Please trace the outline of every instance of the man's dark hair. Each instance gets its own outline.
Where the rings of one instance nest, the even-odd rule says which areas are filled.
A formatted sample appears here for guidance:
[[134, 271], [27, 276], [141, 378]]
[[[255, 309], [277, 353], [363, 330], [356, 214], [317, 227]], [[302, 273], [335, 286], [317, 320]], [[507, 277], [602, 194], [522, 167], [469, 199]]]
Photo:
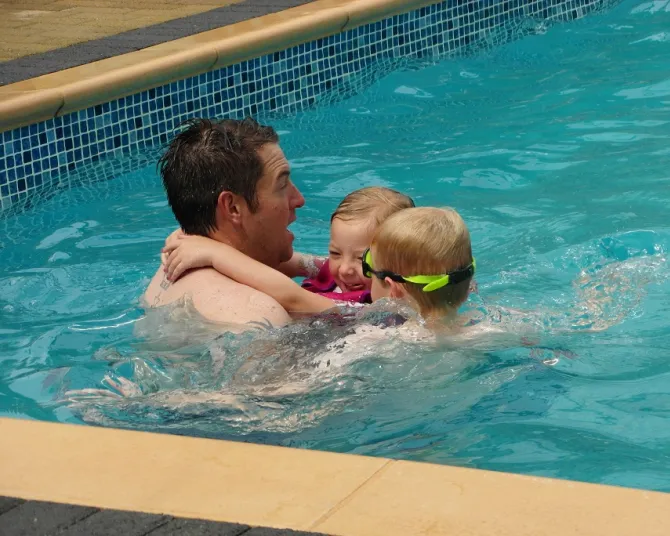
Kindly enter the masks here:
[[158, 165], [169, 203], [176, 218], [185, 233], [206, 236], [216, 228], [216, 208], [220, 194], [226, 190], [243, 197], [253, 212], [257, 209], [257, 184], [263, 173], [263, 163], [257, 151], [266, 144], [278, 142], [278, 135], [272, 127], [261, 125], [250, 117], [243, 120], [227, 119], [217, 123], [204, 119], [195, 119], [187, 122], [187, 128], [173, 139], [164, 155], [160, 159]]

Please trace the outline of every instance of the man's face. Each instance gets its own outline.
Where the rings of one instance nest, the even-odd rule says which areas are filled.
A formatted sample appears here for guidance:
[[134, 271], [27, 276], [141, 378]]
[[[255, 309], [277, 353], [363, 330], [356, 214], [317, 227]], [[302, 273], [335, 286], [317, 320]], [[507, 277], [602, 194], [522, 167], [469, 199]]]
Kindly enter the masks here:
[[278, 144], [267, 144], [257, 152], [263, 164], [263, 174], [256, 187], [257, 207], [256, 212], [245, 211], [243, 223], [247, 242], [244, 249], [249, 256], [271, 267], [276, 267], [283, 262], [289, 261], [293, 254], [293, 245], [294, 235], [287, 228], [296, 218], [296, 209], [304, 206], [304, 197], [290, 180], [290, 168], [285, 156]]

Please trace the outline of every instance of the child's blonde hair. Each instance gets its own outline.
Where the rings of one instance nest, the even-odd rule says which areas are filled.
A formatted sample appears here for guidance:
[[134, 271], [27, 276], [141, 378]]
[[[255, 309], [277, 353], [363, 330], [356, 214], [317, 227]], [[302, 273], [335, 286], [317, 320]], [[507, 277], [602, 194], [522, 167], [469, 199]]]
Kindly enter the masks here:
[[331, 223], [336, 218], [344, 221], [361, 220], [367, 220], [376, 228], [391, 215], [403, 209], [414, 207], [414, 202], [410, 197], [395, 190], [384, 187], [365, 187], [348, 194], [337, 207], [331, 217]]
[[[439, 208], [422, 207], [403, 210], [392, 215], [381, 224], [372, 241], [373, 253], [373, 269], [378, 270], [389, 270], [403, 276], [424, 275], [439, 275], [466, 268], [473, 262], [471, 243], [468, 228], [459, 214], [451, 208]], [[457, 308], [467, 300], [472, 277], [459, 283], [445, 286], [430, 292], [422, 292], [423, 285], [408, 283], [402, 283], [409, 295], [417, 301], [422, 313], [447, 307]]]

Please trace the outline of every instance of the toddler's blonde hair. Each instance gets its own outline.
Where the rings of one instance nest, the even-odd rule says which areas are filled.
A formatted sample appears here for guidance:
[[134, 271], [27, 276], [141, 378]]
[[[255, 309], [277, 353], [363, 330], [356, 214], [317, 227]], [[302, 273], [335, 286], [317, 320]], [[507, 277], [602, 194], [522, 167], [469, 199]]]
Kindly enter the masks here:
[[391, 215], [403, 209], [414, 207], [414, 202], [410, 197], [395, 190], [384, 187], [365, 187], [350, 193], [345, 197], [331, 216], [331, 224], [334, 219], [345, 221], [368, 220], [372, 226], [376, 228]]
[[[390, 216], [381, 224], [372, 241], [373, 254], [372, 261], [374, 270], [389, 270], [403, 276], [424, 275], [440, 275], [468, 267], [473, 261], [469, 230], [461, 217], [453, 208], [443, 208], [419, 207], [402, 210]], [[448, 285], [431, 292], [423, 292], [423, 285], [408, 283], [402, 284], [410, 296], [416, 300], [423, 314], [434, 310], [448, 307], [457, 308], [467, 300], [472, 277], [459, 283]]]

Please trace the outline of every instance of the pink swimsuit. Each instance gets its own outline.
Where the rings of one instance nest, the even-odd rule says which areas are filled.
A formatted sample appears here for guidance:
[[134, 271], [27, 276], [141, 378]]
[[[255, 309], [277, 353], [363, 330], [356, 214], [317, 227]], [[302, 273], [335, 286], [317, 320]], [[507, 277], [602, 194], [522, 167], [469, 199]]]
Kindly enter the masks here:
[[305, 279], [302, 284], [302, 287], [314, 293], [316, 293], [337, 301], [343, 301], [359, 303], [371, 303], [371, 298], [370, 291], [366, 290], [344, 292], [339, 289], [331, 274], [329, 267], [329, 263], [327, 260], [320, 269], [316, 277]]

